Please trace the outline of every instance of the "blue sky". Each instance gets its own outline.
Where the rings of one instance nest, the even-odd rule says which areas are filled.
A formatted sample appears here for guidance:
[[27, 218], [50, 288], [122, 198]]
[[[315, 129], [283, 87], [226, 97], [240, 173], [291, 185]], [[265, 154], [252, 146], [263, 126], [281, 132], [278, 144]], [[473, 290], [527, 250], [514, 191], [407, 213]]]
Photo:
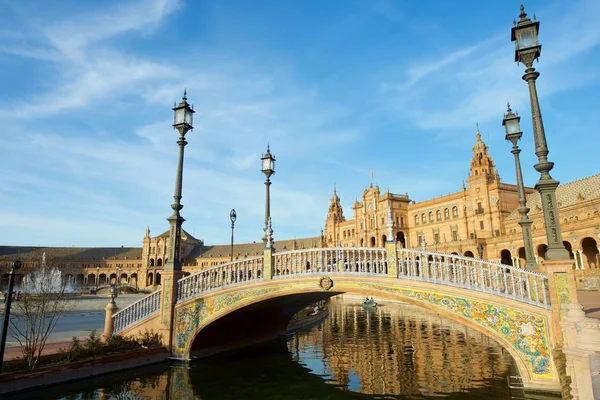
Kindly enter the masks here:
[[[260, 172], [260, 157], [269, 142], [278, 163], [271, 188], [274, 239], [319, 235], [335, 181], [347, 217], [352, 218], [350, 205], [372, 181], [395, 193], [406, 193], [416, 202], [457, 191], [468, 172], [477, 123], [504, 182], [515, 182], [513, 159], [501, 125], [507, 99], [522, 116], [522, 159], [526, 184], [533, 186], [539, 177], [535, 171], [527, 86], [521, 79], [524, 68], [513, 63], [514, 51], [509, 32], [519, 11], [519, 1], [361, 0], [249, 1], [0, 1], [0, 124], [0, 245], [139, 246], [147, 225], [155, 236], [168, 228], [177, 156], [177, 135], [172, 129], [172, 106], [186, 86], [195, 110], [195, 130], [188, 134], [183, 189], [185, 229], [208, 244], [228, 243], [230, 233], [229, 210], [237, 209], [236, 242], [261, 240], [264, 214], [264, 177]], [[600, 172], [597, 153], [600, 147], [599, 122], [600, 3], [596, 0], [528, 0], [525, 11], [541, 20], [538, 88], [555, 179], [566, 182]]]

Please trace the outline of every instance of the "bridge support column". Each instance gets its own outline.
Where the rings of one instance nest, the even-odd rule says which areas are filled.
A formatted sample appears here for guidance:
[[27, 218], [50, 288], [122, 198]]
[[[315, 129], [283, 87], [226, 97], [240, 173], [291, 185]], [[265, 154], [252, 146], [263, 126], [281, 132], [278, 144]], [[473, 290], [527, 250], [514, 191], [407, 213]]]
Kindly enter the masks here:
[[161, 294], [160, 329], [164, 342], [166, 348], [170, 351], [172, 351], [172, 347], [174, 334], [173, 325], [175, 317], [174, 311], [177, 300], [178, 282], [183, 276], [183, 271], [173, 270], [164, 270], [162, 276], [162, 292]]
[[552, 261], [546, 260], [542, 262], [542, 270], [545, 269], [548, 275], [548, 282], [549, 300], [552, 307], [552, 334], [555, 340], [555, 348], [563, 345], [563, 337], [560, 323], [568, 310], [569, 305], [578, 303], [576, 288], [576, 284], [573, 267], [575, 261], [571, 260], [560, 260]]
[[264, 249], [263, 272], [263, 279], [266, 280], [272, 280], [274, 269], [274, 263], [272, 247], [265, 247]]
[[387, 273], [388, 277], [398, 278], [398, 267], [397, 246], [395, 241], [391, 238], [392, 239], [385, 242], [386, 255], [387, 265]]
[[600, 375], [597, 374], [600, 367], [600, 320], [586, 317], [581, 305], [577, 304], [571, 304], [562, 322], [565, 338], [565, 346], [562, 350], [566, 358], [566, 373], [571, 377], [570, 392], [573, 400], [585, 399], [600, 398]]

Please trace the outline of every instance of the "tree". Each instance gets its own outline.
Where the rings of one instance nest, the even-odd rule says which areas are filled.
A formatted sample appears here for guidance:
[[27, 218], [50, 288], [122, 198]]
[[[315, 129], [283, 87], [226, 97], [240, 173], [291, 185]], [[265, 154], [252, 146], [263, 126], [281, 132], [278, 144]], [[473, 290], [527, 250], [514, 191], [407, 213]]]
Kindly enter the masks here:
[[23, 357], [29, 368], [33, 369], [39, 360], [47, 341], [61, 317], [68, 311], [72, 310], [75, 305], [69, 298], [70, 289], [62, 277], [59, 269], [46, 265], [44, 253], [41, 266], [31, 271], [24, 277], [21, 285], [17, 292], [17, 299], [15, 303], [15, 312], [11, 320], [11, 335], [20, 345]]

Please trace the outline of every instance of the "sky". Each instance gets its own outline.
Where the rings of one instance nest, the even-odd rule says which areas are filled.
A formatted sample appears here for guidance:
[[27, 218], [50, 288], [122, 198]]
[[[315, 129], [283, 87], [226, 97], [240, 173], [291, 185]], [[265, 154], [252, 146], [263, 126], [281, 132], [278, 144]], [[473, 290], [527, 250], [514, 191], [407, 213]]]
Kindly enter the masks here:
[[[514, 161], [501, 124], [508, 100], [522, 118], [521, 154], [525, 184], [532, 187], [537, 181], [527, 85], [521, 78], [525, 68], [516, 64], [510, 30], [519, 13], [519, 0], [459, 1], [421, 0], [302, 0], [246, 0], [16, 1], [0, 0], [0, 239], [0, 245], [63, 246], [140, 246], [147, 225], [154, 236], [168, 230], [178, 153], [177, 132], [172, 129], [173, 103], [180, 101], [184, 88], [195, 111], [194, 130], [187, 134], [183, 181], [184, 229], [207, 244], [227, 244], [231, 238], [230, 209], [236, 208], [235, 242], [254, 242], [263, 237], [265, 189], [260, 159], [268, 144], [277, 161], [271, 187], [271, 212], [275, 240], [317, 236], [325, 220], [334, 184], [348, 218], [352, 218], [351, 205], [371, 183], [419, 202], [458, 191], [467, 177], [477, 125], [504, 182], [515, 183]], [[538, 90], [551, 159], [555, 163], [552, 177], [565, 183], [598, 173], [599, 125], [600, 2], [596, 0], [525, 0], [526, 11], [541, 21]]]

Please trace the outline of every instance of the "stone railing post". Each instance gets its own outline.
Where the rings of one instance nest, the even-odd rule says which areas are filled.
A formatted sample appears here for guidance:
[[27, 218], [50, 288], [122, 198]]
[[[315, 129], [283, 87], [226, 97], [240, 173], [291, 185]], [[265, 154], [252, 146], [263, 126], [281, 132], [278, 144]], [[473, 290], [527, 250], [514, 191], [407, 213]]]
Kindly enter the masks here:
[[575, 260], [560, 260], [554, 261], [544, 260], [542, 264], [540, 272], [547, 272], [548, 278], [549, 301], [552, 307], [552, 328], [555, 347], [561, 347], [563, 343], [562, 331], [560, 323], [568, 310], [569, 305], [578, 303], [573, 266]]
[[263, 266], [263, 280], [272, 280], [274, 269], [274, 262], [273, 251], [272, 247], [268, 246], [264, 248], [263, 257], [264, 255]]
[[563, 323], [565, 330], [565, 335], [571, 340], [572, 336], [566, 332], [571, 326], [575, 327], [574, 332], [577, 336], [575, 342], [567, 346], [563, 347], [562, 351], [565, 355], [566, 359], [566, 372], [571, 378], [570, 392], [573, 400], [596, 399], [600, 399], [600, 375], [598, 372], [600, 369], [600, 320], [593, 318], [588, 318], [583, 315], [580, 307], [571, 307]]
[[172, 350], [173, 338], [174, 336], [173, 325], [175, 317], [175, 306], [177, 302], [178, 282], [183, 276], [183, 271], [179, 270], [164, 270], [161, 277], [161, 284], [162, 288], [161, 293], [160, 317], [161, 325], [160, 331], [165, 341], [165, 347], [170, 351]]
[[395, 240], [389, 240], [385, 242], [386, 257], [387, 263], [387, 273], [388, 277], [398, 278], [398, 265], [397, 246]]
[[114, 330], [114, 321], [113, 316], [119, 309], [112, 297], [111, 300], [105, 308], [105, 318], [104, 331], [102, 336], [105, 341], [112, 337]]

